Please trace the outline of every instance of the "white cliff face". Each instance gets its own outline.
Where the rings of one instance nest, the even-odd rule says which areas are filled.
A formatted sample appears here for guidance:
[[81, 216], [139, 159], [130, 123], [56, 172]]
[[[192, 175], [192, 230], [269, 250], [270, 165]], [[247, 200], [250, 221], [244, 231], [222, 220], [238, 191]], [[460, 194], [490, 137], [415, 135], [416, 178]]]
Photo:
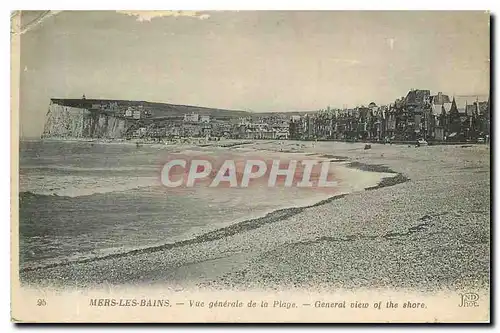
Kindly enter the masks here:
[[43, 137], [68, 138], [119, 138], [123, 137], [127, 129], [127, 120], [98, 112], [92, 112], [87, 109], [56, 104], [51, 102], [46, 117]]

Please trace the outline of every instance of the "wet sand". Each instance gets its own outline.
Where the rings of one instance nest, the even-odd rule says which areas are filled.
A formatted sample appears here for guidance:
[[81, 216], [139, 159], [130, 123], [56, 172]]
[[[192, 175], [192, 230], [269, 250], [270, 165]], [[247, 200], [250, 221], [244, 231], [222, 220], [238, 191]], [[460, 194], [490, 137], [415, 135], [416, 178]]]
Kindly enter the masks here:
[[364, 144], [351, 144], [328, 142], [259, 141], [252, 144], [236, 145], [227, 149], [257, 150], [307, 153], [350, 162], [350, 167], [369, 171], [394, 172], [396, 177], [384, 179], [379, 185], [366, 190], [326, 200], [311, 206], [274, 212], [262, 218], [243, 222], [200, 237], [177, 246], [173, 246], [92, 261], [21, 272], [23, 281], [40, 285], [60, 285], [76, 287], [111, 285], [167, 285], [177, 288], [201, 287], [230, 289], [335, 288], [399, 288], [425, 290], [449, 288], [469, 290], [484, 289], [489, 286], [490, 236], [490, 151], [487, 145], [410, 147], [403, 145], [384, 145], [372, 144], [372, 149], [364, 150]]

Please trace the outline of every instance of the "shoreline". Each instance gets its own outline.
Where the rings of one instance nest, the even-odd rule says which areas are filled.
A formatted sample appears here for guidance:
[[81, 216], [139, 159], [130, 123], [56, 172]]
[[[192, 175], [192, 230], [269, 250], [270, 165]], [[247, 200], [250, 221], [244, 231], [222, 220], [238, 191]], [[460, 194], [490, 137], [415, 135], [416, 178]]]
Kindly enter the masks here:
[[[42, 137], [38, 138], [20, 138], [20, 141], [49, 141], [72, 142], [91, 142], [114, 143], [140, 142], [146, 144], [151, 143], [181, 141], [198, 141], [213, 142], [236, 141], [259, 142], [269, 141], [278, 142], [296, 141], [299, 142], [326, 142], [352, 144], [367, 144], [396, 145], [415, 144], [417, 140], [395, 140], [390, 142], [386, 142], [374, 140], [360, 140], [354, 141], [338, 139], [295, 139], [291, 138], [287, 139], [268, 139], [264, 138], [260, 139], [228, 138], [221, 137], [219, 140], [208, 140], [204, 137], [180, 137], [175, 139], [159, 138], [161, 139], [143, 138], [103, 138], [81, 137]], [[466, 140], [464, 141], [428, 141], [429, 145], [453, 145], [470, 144], [489, 145], [490, 142], [479, 143], [475, 141]]]
[[93, 138], [65, 138], [47, 137], [49, 138], [29, 139], [21, 139], [20, 142], [44, 142], [77, 143], [85, 143], [103, 145], [130, 145], [152, 147], [180, 147], [191, 146], [203, 148], [204, 147], [210, 147], [231, 148], [235, 146], [244, 145], [253, 143], [253, 140], [237, 139], [225, 139], [218, 141], [212, 141], [201, 138], [191, 138], [171, 140], [147, 140], [139, 138], [129, 139], [115, 139]]
[[306, 209], [325, 204], [334, 200], [343, 198], [349, 194], [340, 194], [329, 198], [308, 206], [284, 208], [275, 210], [260, 217], [245, 220], [228, 225], [192, 238], [190, 238], [172, 243], [168, 243], [156, 246], [147, 247], [124, 252], [105, 255], [99, 257], [70, 261], [51, 264], [40, 266], [19, 268], [19, 271], [23, 273], [64, 266], [75, 265], [91, 262], [103, 260], [127, 257], [141, 254], [145, 254], [157, 252], [185, 246], [217, 240], [243, 232], [261, 227], [263, 225], [279, 221], [297, 214]]
[[[18, 270], [23, 273], [63, 266], [75, 265], [102, 260], [118, 258], [167, 250], [174, 248], [221, 239], [232, 235], [261, 227], [263, 225], [283, 220], [292, 216], [298, 214], [307, 209], [327, 204], [335, 200], [341, 199], [352, 193], [340, 193], [319, 201], [312, 204], [302, 206], [283, 208], [277, 209], [267, 213], [263, 216], [244, 220], [238, 222], [230, 223], [226, 226], [207, 232], [193, 238], [190, 238], [175, 242], [135, 249], [123, 252], [113, 253], [95, 257], [72, 260], [68, 260], [44, 265], [36, 265], [23, 267]], [[377, 185], [366, 187], [365, 191], [381, 188], [388, 186], [393, 186], [410, 180], [400, 173], [398, 173], [385, 166], [364, 164], [352, 162], [347, 164], [347, 168], [353, 168], [365, 171], [395, 174], [393, 177], [383, 177]], [[30, 192], [19, 192], [28, 195], [37, 195]]]
[[[283, 145], [268, 141], [250, 144], [244, 149], [280, 152], [284, 148], [294, 149], [297, 144], [301, 153], [339, 159], [344, 157], [359, 168], [375, 168], [380, 171], [394, 170], [398, 186], [382, 179], [374, 191], [367, 188], [363, 191], [350, 193], [339, 200], [329, 198], [322, 204], [254, 219], [254, 226], [245, 221], [238, 225], [230, 225], [226, 231], [209, 233], [207, 238], [170, 248], [95, 261], [37, 270], [23, 273], [23, 283], [45, 285], [74, 285], [84, 288], [105, 284], [118, 285], [162, 284], [216, 288], [272, 288], [293, 284], [303, 288], [326, 285], [332, 288], [369, 288], [377, 286], [396, 288], [478, 288], [487, 284], [490, 212], [489, 203], [489, 147], [432, 146], [424, 149], [414, 147], [374, 145], [371, 150], [363, 150], [363, 144], [347, 145], [329, 142], [304, 145], [299, 142], [289, 142]], [[470, 264], [463, 268], [464, 259]]]
[[[300, 142], [304, 145], [308, 144], [327, 143], [340, 143], [350, 145], [356, 145], [365, 144], [389, 146], [415, 146], [415, 141], [395, 141], [391, 143], [385, 143], [377, 141], [356, 141], [334, 140], [320, 140], [288, 139], [284, 140], [274, 139], [237, 139], [225, 138], [218, 141], [211, 141], [204, 138], [193, 137], [170, 140], [157, 140], [157, 141], [138, 138], [128, 139], [81, 138], [68, 138], [49, 137], [45, 138], [38, 138], [20, 139], [20, 142], [50, 142], [73, 143], [85, 143], [103, 145], [130, 145], [160, 148], [161, 147], [194, 147], [205, 148], [209, 147], [218, 148], [230, 148], [262, 142], [273, 142], [278, 144], [294, 142]], [[490, 142], [482, 143], [467, 141], [448, 142], [446, 141], [429, 142], [428, 146], [490, 146]], [[283, 150], [275, 152], [292, 153], [298, 152], [293, 150]]]

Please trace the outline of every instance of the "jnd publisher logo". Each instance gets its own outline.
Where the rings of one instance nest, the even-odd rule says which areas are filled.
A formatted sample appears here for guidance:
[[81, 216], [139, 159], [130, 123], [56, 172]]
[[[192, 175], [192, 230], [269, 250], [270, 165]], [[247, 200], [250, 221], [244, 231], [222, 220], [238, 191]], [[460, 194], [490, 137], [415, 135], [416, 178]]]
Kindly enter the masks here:
[[479, 298], [479, 295], [475, 293], [463, 293], [465, 294], [460, 294], [461, 298], [461, 302], [459, 306], [460, 307], [477, 307], [479, 306], [478, 302]]

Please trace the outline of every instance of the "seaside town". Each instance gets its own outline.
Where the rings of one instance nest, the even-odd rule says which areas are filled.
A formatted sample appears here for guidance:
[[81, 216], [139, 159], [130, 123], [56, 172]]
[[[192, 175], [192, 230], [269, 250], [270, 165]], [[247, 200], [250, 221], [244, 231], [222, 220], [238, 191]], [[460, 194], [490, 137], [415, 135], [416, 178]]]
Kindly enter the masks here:
[[328, 107], [314, 112], [270, 113], [262, 114], [256, 113], [243, 116], [221, 116], [191, 112], [182, 116], [154, 117], [153, 112], [143, 105], [128, 106], [124, 109], [116, 103], [95, 105], [91, 108], [104, 111], [115, 111], [125, 118], [133, 121], [126, 134], [126, 139], [163, 140], [181, 140], [189, 138], [203, 138], [207, 140], [219, 140], [223, 138], [237, 139], [298, 140], [333, 140], [353, 142], [416, 142], [420, 141], [429, 143], [466, 142], [488, 143], [490, 139], [490, 103], [488, 95], [452, 96], [439, 92], [433, 95], [430, 90], [411, 89], [406, 95], [387, 105], [378, 105], [373, 101], [364, 106], [340, 109]]
[[18, 11], [11, 13], [11, 45], [21, 53], [10, 67], [13, 74], [10, 195], [11, 277], [11, 320], [17, 322], [165, 322], [390, 323], [490, 322], [492, 280], [492, 126], [494, 98], [491, 92], [491, 37], [494, 25], [492, 12], [484, 10], [385, 10], [95, 11]]

